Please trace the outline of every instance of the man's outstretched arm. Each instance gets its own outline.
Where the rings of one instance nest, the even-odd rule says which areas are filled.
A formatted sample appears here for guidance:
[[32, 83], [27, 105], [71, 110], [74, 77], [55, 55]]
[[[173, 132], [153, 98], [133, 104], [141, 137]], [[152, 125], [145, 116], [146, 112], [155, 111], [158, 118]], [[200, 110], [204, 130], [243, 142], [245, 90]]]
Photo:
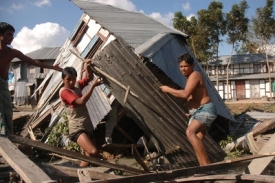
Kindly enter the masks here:
[[22, 61], [36, 66], [44, 68], [52, 69], [58, 71], [60, 71], [61, 73], [62, 69], [62, 68], [59, 67], [59, 64], [53, 65], [51, 65], [45, 64], [39, 61], [33, 59], [27, 56], [21, 52], [22, 51], [16, 50], [14, 48], [15, 56], [18, 58]]

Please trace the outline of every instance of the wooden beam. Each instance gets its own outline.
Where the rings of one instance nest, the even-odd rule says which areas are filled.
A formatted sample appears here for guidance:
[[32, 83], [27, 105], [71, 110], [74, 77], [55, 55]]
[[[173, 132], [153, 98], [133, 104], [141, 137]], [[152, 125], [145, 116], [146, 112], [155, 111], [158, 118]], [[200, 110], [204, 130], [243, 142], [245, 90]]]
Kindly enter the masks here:
[[31, 129], [35, 129], [37, 127], [42, 123], [44, 119], [51, 115], [52, 115], [51, 110], [51, 108], [49, 108], [43, 115], [38, 117], [35, 121], [35, 122], [30, 125]]
[[260, 175], [271, 161], [274, 157], [275, 149], [275, 134], [273, 134], [271, 138], [266, 143], [262, 149], [260, 150], [258, 155], [270, 153], [273, 153], [273, 156], [265, 157], [253, 160], [250, 165], [246, 168], [244, 172], [247, 174], [249, 174]]
[[[51, 175], [54, 175], [64, 177], [66, 176], [71, 177], [78, 177], [77, 170], [79, 168], [60, 166], [62, 165], [44, 164], [40, 164], [39, 166], [46, 172]], [[105, 173], [95, 171], [91, 168], [84, 168], [87, 169], [89, 173], [91, 178], [94, 179], [101, 180], [105, 180], [117, 178], [121, 178], [121, 176]]]
[[147, 172], [123, 165], [115, 164], [109, 162], [104, 160], [100, 160], [96, 158], [86, 156], [80, 153], [60, 148], [46, 144], [43, 143], [39, 141], [34, 141], [30, 139], [14, 135], [9, 135], [8, 137], [12, 142], [26, 145], [53, 152], [59, 154], [78, 159], [84, 161], [101, 166], [110, 168], [135, 174], [142, 174], [147, 173]]
[[116, 125], [115, 128], [119, 130], [125, 137], [133, 143], [136, 143], [133, 138], [120, 127], [121, 126]]
[[142, 175], [129, 176], [121, 178], [116, 179], [102, 180], [93, 181], [93, 183], [129, 183], [140, 182], [144, 183], [157, 182], [171, 181], [179, 178], [188, 177], [198, 173], [205, 173], [209, 171], [215, 171], [225, 169], [233, 169], [242, 166], [246, 166], [250, 163], [247, 161], [243, 161], [245, 162], [222, 163], [213, 165], [212, 164], [207, 166], [197, 167], [179, 169], [168, 171], [159, 171], [155, 173], [146, 174]]
[[9, 139], [5, 137], [0, 137], [0, 153], [2, 156], [9, 164], [20, 176], [26, 183], [40, 183], [44, 181], [52, 181], [50, 177], [46, 174], [35, 164], [26, 157]]
[[132, 148], [133, 145], [137, 148], [144, 148], [144, 145], [143, 144], [105, 144], [101, 146], [104, 148]]
[[140, 156], [140, 155], [135, 145], [132, 145], [132, 154], [133, 156], [136, 160], [141, 166], [145, 171], [150, 172], [149, 168], [147, 166], [143, 160]]
[[190, 182], [207, 181], [211, 181], [228, 180], [247, 181], [257, 181], [264, 182], [275, 183], [275, 178], [274, 176], [260, 175], [241, 174], [240, 174], [225, 174], [221, 175], [213, 175], [198, 177], [192, 177], [180, 179], [177, 179], [172, 181], [168, 181], [165, 183], [177, 183]]

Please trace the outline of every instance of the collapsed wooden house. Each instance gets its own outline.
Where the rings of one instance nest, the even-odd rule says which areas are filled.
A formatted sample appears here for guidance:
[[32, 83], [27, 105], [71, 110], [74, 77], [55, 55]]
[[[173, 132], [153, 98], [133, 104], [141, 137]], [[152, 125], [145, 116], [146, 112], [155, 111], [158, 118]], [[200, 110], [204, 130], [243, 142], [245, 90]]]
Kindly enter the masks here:
[[[40, 96], [38, 91], [34, 96], [33, 93], [43, 80], [46, 76], [50, 69], [43, 68], [37, 67], [27, 63], [23, 62], [20, 59], [16, 58], [12, 60], [11, 67], [14, 74], [14, 80], [13, 89], [14, 87], [13, 102], [19, 105], [29, 105], [36, 106]], [[36, 50], [26, 54], [28, 56], [41, 62], [51, 65], [53, 64], [59, 53], [60, 47], [43, 47], [43, 48]]]
[[[96, 66], [126, 87], [129, 87], [131, 92], [127, 96], [127, 91], [111, 80], [104, 76], [104, 86], [96, 89], [87, 105], [92, 123], [95, 128], [99, 123], [106, 122], [107, 136], [111, 133], [112, 127], [116, 126], [122, 116], [126, 111], [154, 144], [160, 152], [165, 152], [180, 145], [179, 151], [166, 155], [172, 167], [176, 168], [193, 166], [198, 165], [191, 145], [186, 138], [185, 133], [187, 118], [182, 114], [186, 110], [186, 101], [181, 101], [160, 92], [159, 86], [164, 84], [179, 88], [184, 87], [185, 79], [178, 70], [177, 57], [184, 52], [191, 52], [186, 44], [187, 35], [172, 28], [162, 24], [140, 13], [126, 11], [112, 6], [102, 4], [75, 0], [74, 3], [79, 7], [84, 10], [83, 14], [71, 36], [66, 42], [62, 48], [60, 54], [56, 60], [62, 66], [73, 66], [79, 71], [84, 67], [81, 60], [72, 53], [72, 50], [77, 53], [83, 58], [93, 58], [94, 62]], [[60, 73], [52, 71], [47, 77], [41, 85], [41, 87], [45, 87], [44, 92], [37, 106], [37, 111], [36, 116], [32, 118], [29, 125], [37, 124], [37, 118], [42, 115], [45, 110], [46, 106], [51, 105], [55, 110], [55, 103], [48, 104], [53, 100], [57, 100], [56, 95], [62, 83]], [[205, 77], [205, 81], [212, 100], [217, 106], [219, 115], [225, 119], [234, 120], [230, 113], [200, 66], [196, 61], [196, 70], [200, 71]], [[223, 159], [224, 153], [210, 135], [207, 135], [205, 142], [210, 156], [211, 161], [215, 162]], [[138, 97], [132, 96], [131, 91], [137, 95]]]

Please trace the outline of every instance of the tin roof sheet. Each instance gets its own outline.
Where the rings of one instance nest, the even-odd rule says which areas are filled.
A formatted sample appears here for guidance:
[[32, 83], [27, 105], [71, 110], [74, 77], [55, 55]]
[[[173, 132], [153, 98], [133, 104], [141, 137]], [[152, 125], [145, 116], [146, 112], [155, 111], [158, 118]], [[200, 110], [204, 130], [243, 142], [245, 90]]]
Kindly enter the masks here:
[[187, 35], [167, 25], [161, 23], [153, 19], [142, 13], [138, 12], [132, 12], [125, 10], [109, 5], [92, 2], [79, 0], [71, 0], [80, 8], [93, 19], [95, 20], [106, 29], [115, 34], [120, 36], [130, 45], [134, 48], [136, 48], [144, 43], [159, 33], [163, 33], [168, 32], [173, 33], [180, 34], [184, 36], [188, 36]]
[[[60, 48], [62, 47], [44, 47], [39, 49], [26, 54], [29, 57], [36, 60], [55, 60], [59, 54], [60, 52]], [[16, 58], [11, 61], [13, 62], [17, 62], [21, 61], [20, 59]]]
[[[188, 141], [185, 131], [187, 127], [188, 120], [184, 114], [185, 109], [183, 107], [186, 102], [179, 104], [178, 99], [172, 99], [169, 95], [162, 93], [159, 89], [160, 85], [168, 82], [172, 84], [171, 80], [162, 73], [159, 75], [162, 79], [157, 78], [153, 75], [151, 70], [140, 60], [137, 57], [133, 51], [126, 45], [124, 41], [118, 38], [105, 47], [96, 57], [96, 65], [125, 86], [130, 86], [130, 90], [139, 96], [135, 97], [130, 94], [128, 95], [126, 103], [124, 105], [124, 99], [126, 91], [112, 81], [107, 78], [105, 79], [109, 82], [107, 86], [112, 90], [115, 97], [130, 112], [137, 123], [154, 142], [161, 152], [165, 152], [177, 146], [180, 146], [180, 150], [167, 155], [166, 156], [173, 168], [185, 167], [197, 165], [197, 161], [191, 145]], [[207, 148], [208, 153], [212, 162], [221, 161], [224, 157], [224, 153], [221, 148], [217, 145], [209, 135], [207, 135], [204, 142], [206, 146], [212, 148]], [[108, 58], [104, 56], [108, 54]]]
[[[248, 54], [246, 55], [232, 55], [231, 62], [231, 64], [246, 63], [255, 63], [266, 62], [266, 59], [264, 54]], [[227, 65], [229, 63], [230, 59], [230, 55], [225, 55], [223, 56], [219, 56], [217, 61], [215, 60], [211, 60], [206, 63], [202, 63], [202, 65], [207, 65], [205, 64], [214, 65]], [[270, 55], [268, 55], [268, 58], [269, 62], [274, 62], [274, 57]]]

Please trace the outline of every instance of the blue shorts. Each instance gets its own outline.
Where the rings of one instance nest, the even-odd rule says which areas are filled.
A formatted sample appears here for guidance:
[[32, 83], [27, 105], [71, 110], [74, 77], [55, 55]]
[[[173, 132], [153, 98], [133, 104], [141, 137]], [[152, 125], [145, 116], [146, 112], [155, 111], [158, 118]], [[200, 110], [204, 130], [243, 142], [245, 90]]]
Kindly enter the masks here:
[[206, 104], [205, 104], [196, 109], [189, 110], [189, 114], [191, 115], [190, 121], [189, 119], [189, 126], [194, 118], [203, 124], [208, 127], [210, 127], [211, 123], [216, 119], [217, 115], [217, 111], [215, 105], [211, 102]]

